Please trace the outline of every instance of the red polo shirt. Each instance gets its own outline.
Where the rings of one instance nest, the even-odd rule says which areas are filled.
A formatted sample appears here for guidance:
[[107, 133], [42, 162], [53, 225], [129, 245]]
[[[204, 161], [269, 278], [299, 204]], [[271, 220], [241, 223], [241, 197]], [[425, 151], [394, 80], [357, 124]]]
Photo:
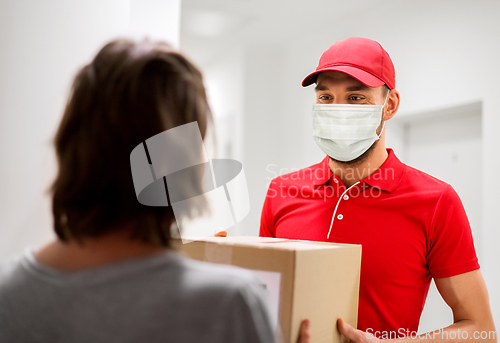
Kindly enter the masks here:
[[[261, 220], [260, 236], [358, 244], [362, 244], [362, 253], [358, 328], [364, 331], [408, 332], [417, 331], [421, 314], [432, 278], [448, 277], [475, 270], [479, 267], [469, 223], [461, 201], [454, 189], [448, 184], [400, 162], [391, 149], [388, 149], [389, 156], [382, 166], [370, 176], [351, 188], [340, 198], [346, 189], [339, 177], [330, 172], [328, 156], [320, 163], [293, 173], [277, 177], [270, 184], [263, 208]], [[329, 239], [327, 237], [335, 207], [337, 208]]]

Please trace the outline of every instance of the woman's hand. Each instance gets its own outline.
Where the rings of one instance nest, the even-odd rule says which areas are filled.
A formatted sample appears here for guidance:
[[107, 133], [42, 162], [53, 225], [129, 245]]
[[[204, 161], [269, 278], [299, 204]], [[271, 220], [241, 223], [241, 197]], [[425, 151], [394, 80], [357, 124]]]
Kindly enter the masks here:
[[311, 338], [310, 331], [310, 320], [308, 319], [306, 319], [302, 321], [299, 333], [299, 336], [297, 340], [297, 343], [310, 343]]
[[[356, 343], [361, 342], [365, 343], [372, 342], [377, 342], [380, 340], [360, 330], [355, 329], [341, 318], [339, 318], [337, 322], [338, 329], [342, 336], [341, 341], [346, 342]], [[298, 338], [296, 343], [310, 343], [311, 339], [310, 328], [310, 319], [306, 319], [302, 321]]]
[[348, 341], [352, 343], [369, 343], [367, 342], [375, 343], [381, 341], [373, 336], [363, 331], [355, 329], [341, 318], [339, 318], [337, 322], [338, 329], [342, 336], [342, 342], [346, 342]]
[[216, 230], [214, 236], [217, 237], [226, 237], [227, 235], [227, 230], [226, 232], [223, 228], [219, 228], [217, 229]]

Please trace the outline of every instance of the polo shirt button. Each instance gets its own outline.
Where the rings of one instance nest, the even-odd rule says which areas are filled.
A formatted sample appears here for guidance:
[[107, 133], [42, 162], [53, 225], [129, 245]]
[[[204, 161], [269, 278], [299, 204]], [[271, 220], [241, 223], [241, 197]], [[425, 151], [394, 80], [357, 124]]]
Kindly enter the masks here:
[[346, 194], [343, 198], [344, 200], [348, 200], [349, 198], [348, 194], [347, 196]]
[[341, 214], [340, 213], [337, 217], [338, 220], [342, 220], [343, 219], [343, 215]]
[[338, 180], [335, 178], [332, 180], [336, 183], [338, 183]]

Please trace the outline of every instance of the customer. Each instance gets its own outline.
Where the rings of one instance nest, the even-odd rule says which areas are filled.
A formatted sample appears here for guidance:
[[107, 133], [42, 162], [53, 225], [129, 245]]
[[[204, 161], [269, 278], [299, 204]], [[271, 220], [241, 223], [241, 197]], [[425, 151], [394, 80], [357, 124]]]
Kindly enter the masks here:
[[[183, 342], [274, 342], [262, 285], [248, 272], [242, 269], [190, 260], [172, 249], [170, 243], [170, 226], [175, 223], [172, 207], [145, 207], [137, 201], [130, 168], [130, 152], [149, 137], [177, 126], [196, 121], [204, 138], [211, 119], [200, 72], [187, 60], [164, 43], [140, 42], [117, 40], [106, 45], [77, 75], [62, 120], [55, 137], [55, 145], [59, 167], [57, 177], [51, 189], [54, 226], [57, 239], [38, 251], [30, 250], [0, 266], [0, 342]], [[188, 183], [185, 190], [186, 194], [200, 188], [200, 184]]]

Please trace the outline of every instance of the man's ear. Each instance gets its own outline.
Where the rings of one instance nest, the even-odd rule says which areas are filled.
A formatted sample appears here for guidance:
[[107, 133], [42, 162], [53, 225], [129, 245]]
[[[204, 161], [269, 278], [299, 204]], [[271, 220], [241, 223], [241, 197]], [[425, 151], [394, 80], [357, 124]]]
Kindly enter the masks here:
[[400, 96], [399, 92], [395, 89], [391, 89], [388, 95], [387, 103], [385, 107], [383, 118], [384, 122], [390, 119], [396, 114], [399, 107], [400, 101]]

